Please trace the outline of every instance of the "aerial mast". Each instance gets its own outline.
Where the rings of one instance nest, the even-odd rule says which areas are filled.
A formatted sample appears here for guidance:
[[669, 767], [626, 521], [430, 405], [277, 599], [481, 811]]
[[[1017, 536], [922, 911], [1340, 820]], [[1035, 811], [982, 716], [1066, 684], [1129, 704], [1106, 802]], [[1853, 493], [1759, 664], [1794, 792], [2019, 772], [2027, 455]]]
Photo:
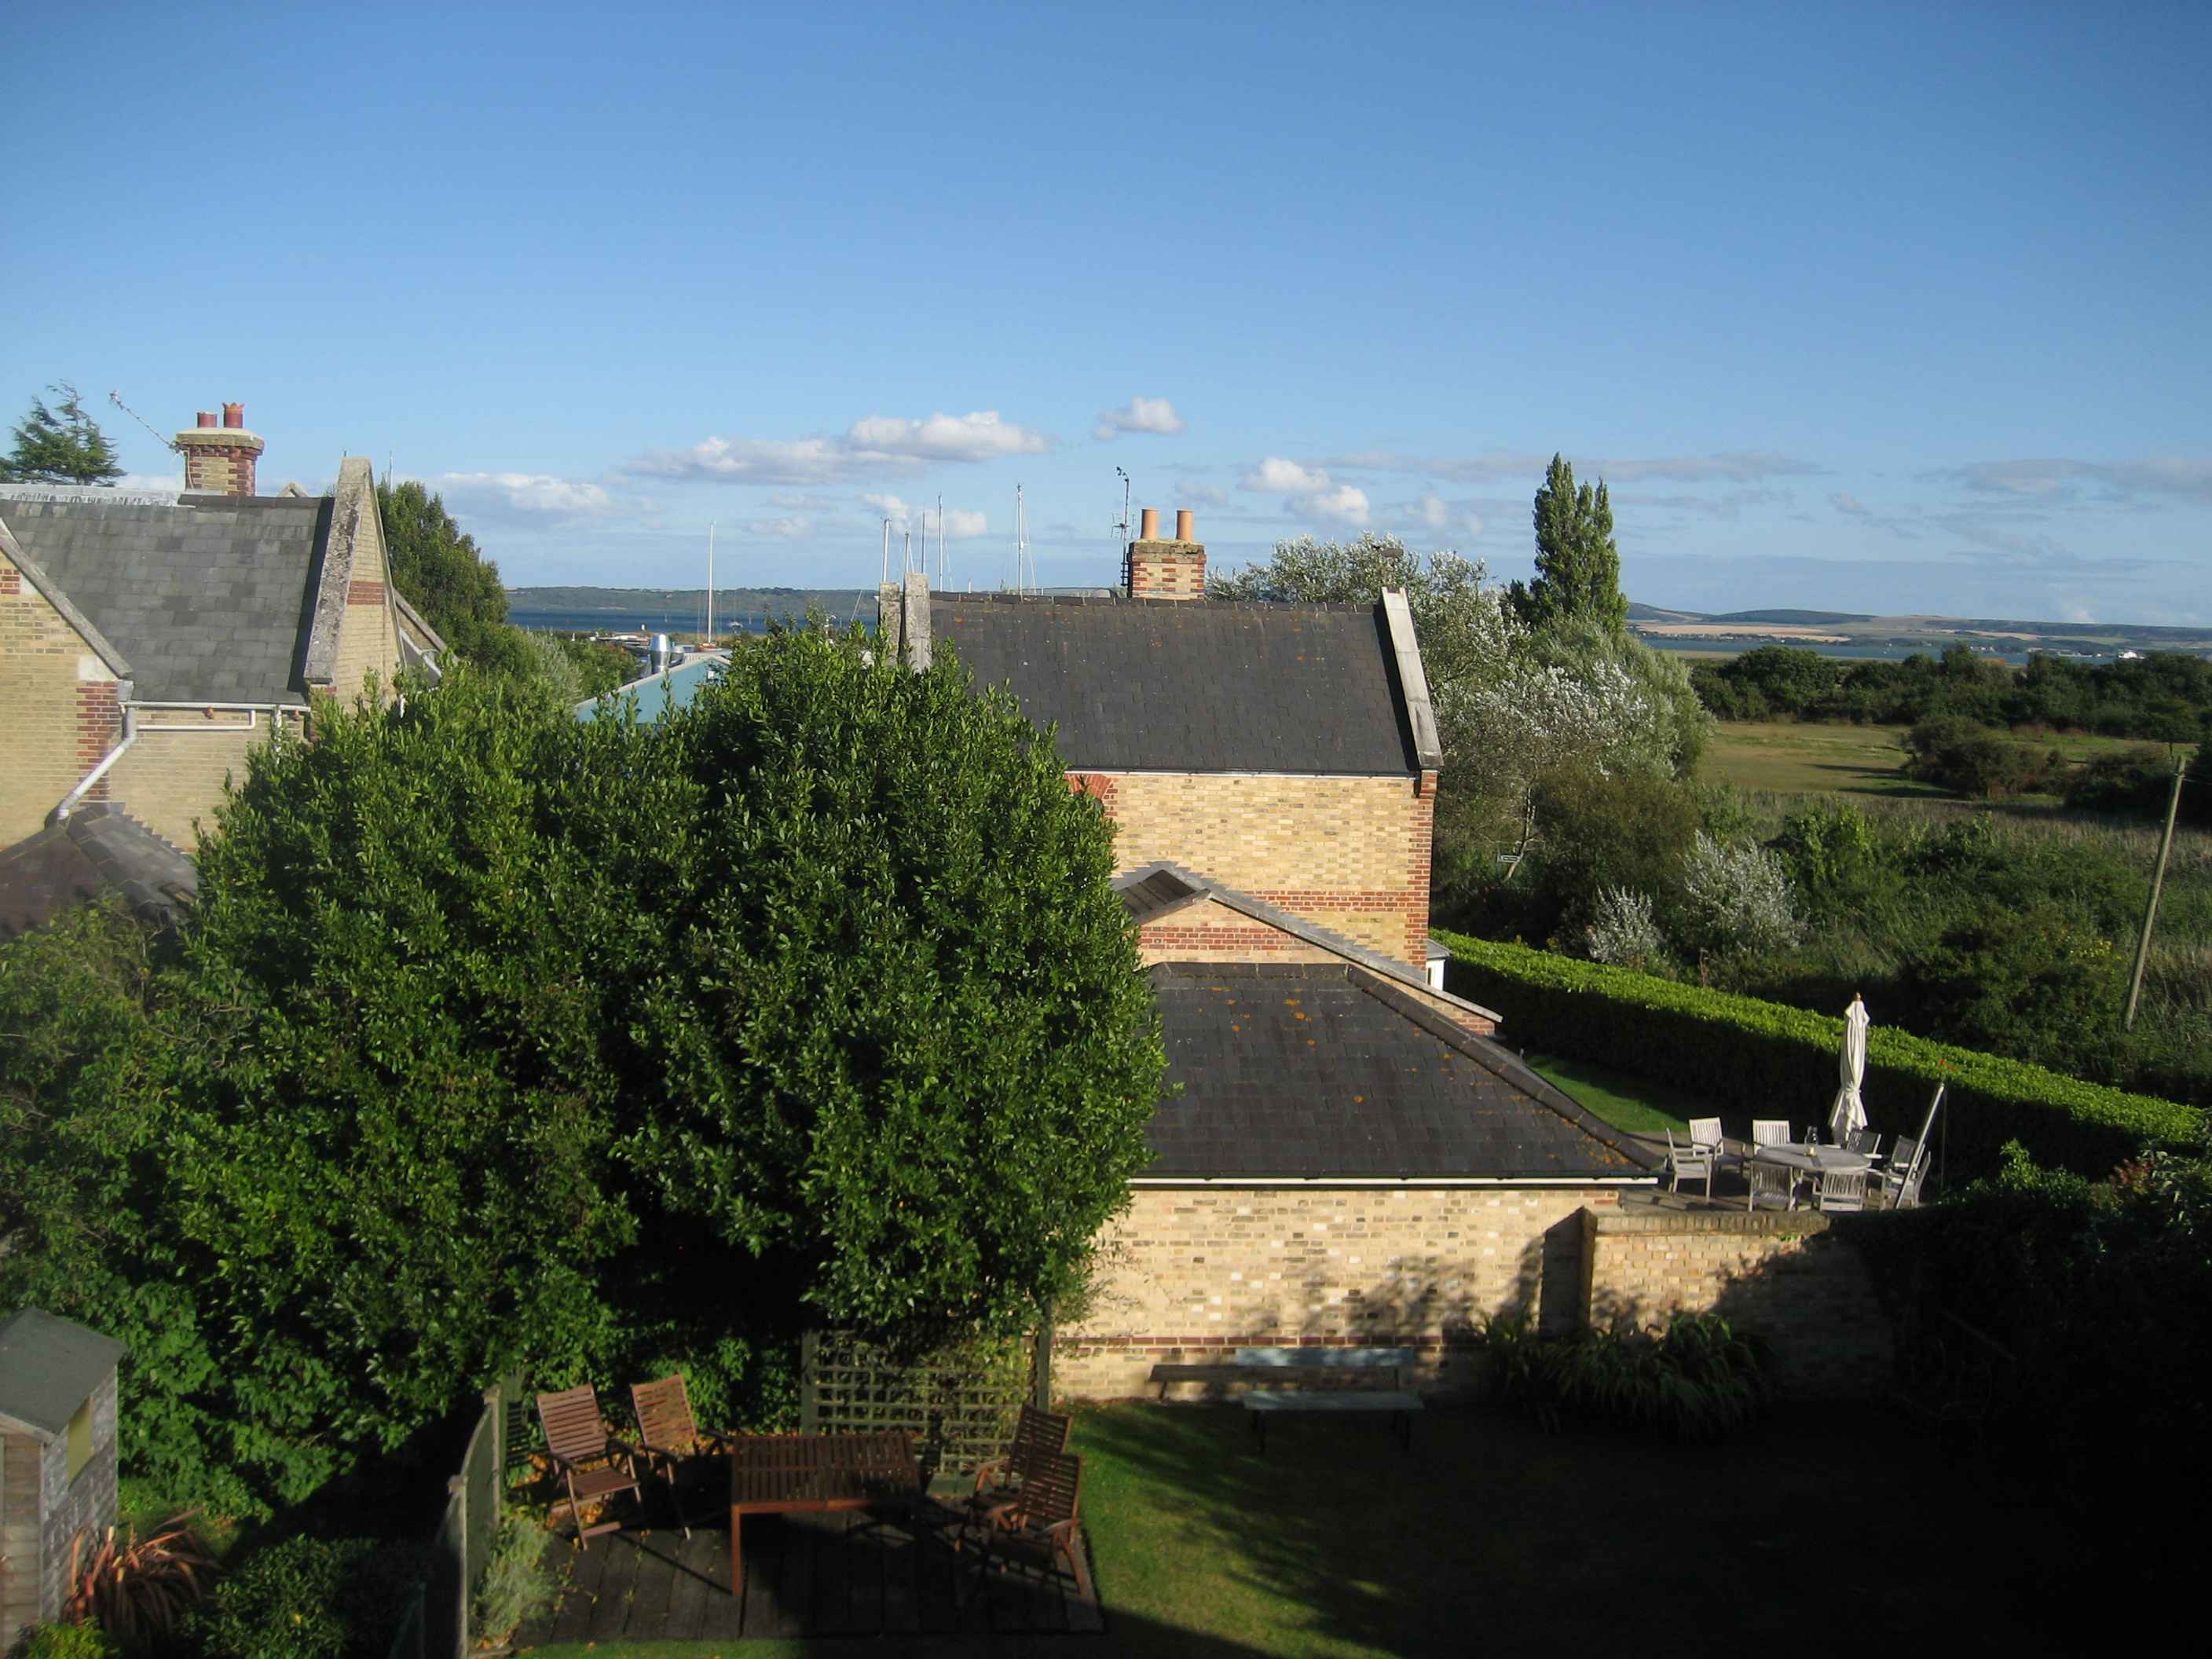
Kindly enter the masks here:
[[707, 568], [706, 621], [706, 646], [711, 649], [714, 641], [714, 559], [716, 524], [710, 520]]

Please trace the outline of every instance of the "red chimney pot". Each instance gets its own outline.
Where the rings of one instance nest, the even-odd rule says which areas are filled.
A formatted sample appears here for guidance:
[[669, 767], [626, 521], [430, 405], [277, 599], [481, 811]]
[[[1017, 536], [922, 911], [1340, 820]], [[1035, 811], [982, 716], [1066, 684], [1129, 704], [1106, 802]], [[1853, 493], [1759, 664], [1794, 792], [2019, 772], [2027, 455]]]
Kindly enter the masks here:
[[199, 411], [197, 415], [197, 423], [198, 428], [203, 429], [216, 428], [218, 424], [218, 416], [211, 411]]
[[225, 403], [222, 410], [222, 426], [227, 428], [243, 428], [243, 403]]

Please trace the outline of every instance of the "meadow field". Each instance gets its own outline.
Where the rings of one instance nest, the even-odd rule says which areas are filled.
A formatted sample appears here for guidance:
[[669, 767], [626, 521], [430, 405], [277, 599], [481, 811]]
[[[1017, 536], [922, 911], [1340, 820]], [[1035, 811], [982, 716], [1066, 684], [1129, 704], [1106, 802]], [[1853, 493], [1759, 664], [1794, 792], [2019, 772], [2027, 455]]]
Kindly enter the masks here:
[[[1745, 790], [1790, 793], [1823, 792], [1944, 801], [1958, 799], [1945, 790], [1905, 778], [1901, 772], [1907, 726], [1790, 721], [1719, 721], [1701, 759], [1697, 775], [1700, 782], [1729, 784]], [[2014, 736], [2039, 748], [2057, 747], [2069, 760], [2083, 760], [2139, 746], [2123, 740], [2081, 734], [2021, 734]]]

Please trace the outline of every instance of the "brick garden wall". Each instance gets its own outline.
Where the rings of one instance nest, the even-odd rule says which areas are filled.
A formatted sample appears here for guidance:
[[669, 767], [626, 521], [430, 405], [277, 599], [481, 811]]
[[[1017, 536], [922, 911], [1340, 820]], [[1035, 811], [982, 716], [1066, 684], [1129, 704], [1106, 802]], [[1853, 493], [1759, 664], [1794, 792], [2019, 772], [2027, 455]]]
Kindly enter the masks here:
[[[120, 738], [116, 677], [64, 617], [3, 555], [0, 555], [0, 708], [6, 711], [9, 729], [0, 746], [0, 846], [11, 845], [42, 828], [46, 816]], [[106, 794], [104, 781], [94, 798]]]
[[1223, 1359], [1237, 1346], [1324, 1343], [1421, 1346], [1429, 1357], [1425, 1385], [1463, 1384], [1449, 1350], [1450, 1334], [1466, 1330], [1477, 1316], [1527, 1310], [1555, 1325], [1577, 1313], [1579, 1213], [1586, 1204], [1612, 1208], [1617, 1195], [1606, 1190], [1406, 1188], [1240, 1188], [1217, 1186], [1134, 1188], [1130, 1209], [1103, 1235], [1089, 1306], [1054, 1333], [1054, 1382], [1072, 1397], [1110, 1398], [1144, 1395], [1153, 1364]]
[[1118, 829], [1114, 856], [1121, 872], [1161, 860], [1171, 861], [1419, 967], [1426, 962], [1433, 775], [1420, 787], [1412, 777], [1365, 778], [1198, 774], [1085, 773], [1071, 781], [1099, 799]]
[[1883, 1392], [1892, 1375], [1891, 1326], [1875, 1296], [1859, 1254], [1837, 1224], [1881, 1225], [1881, 1214], [1835, 1219], [1811, 1212], [1676, 1211], [1638, 1208], [1590, 1212], [1583, 1217], [1583, 1298], [1589, 1322], [1603, 1327], [1622, 1318], [1641, 1326], [1663, 1325], [1674, 1313], [1718, 1311], [1736, 1328], [1761, 1334], [1771, 1344], [1783, 1389], [1796, 1398], [1866, 1398]]

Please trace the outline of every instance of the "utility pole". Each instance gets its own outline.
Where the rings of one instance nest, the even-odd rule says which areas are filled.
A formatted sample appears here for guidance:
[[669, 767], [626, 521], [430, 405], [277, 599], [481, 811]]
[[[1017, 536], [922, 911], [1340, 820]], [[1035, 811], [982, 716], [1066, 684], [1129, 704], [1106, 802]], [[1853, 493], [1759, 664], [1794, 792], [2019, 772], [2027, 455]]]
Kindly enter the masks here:
[[2135, 961], [2130, 988], [2124, 1018], [2124, 1031], [2130, 1030], [2136, 1014], [2153, 928], [2174, 836], [2179, 798], [2186, 768], [2186, 759], [2177, 757], [2159, 854]]

